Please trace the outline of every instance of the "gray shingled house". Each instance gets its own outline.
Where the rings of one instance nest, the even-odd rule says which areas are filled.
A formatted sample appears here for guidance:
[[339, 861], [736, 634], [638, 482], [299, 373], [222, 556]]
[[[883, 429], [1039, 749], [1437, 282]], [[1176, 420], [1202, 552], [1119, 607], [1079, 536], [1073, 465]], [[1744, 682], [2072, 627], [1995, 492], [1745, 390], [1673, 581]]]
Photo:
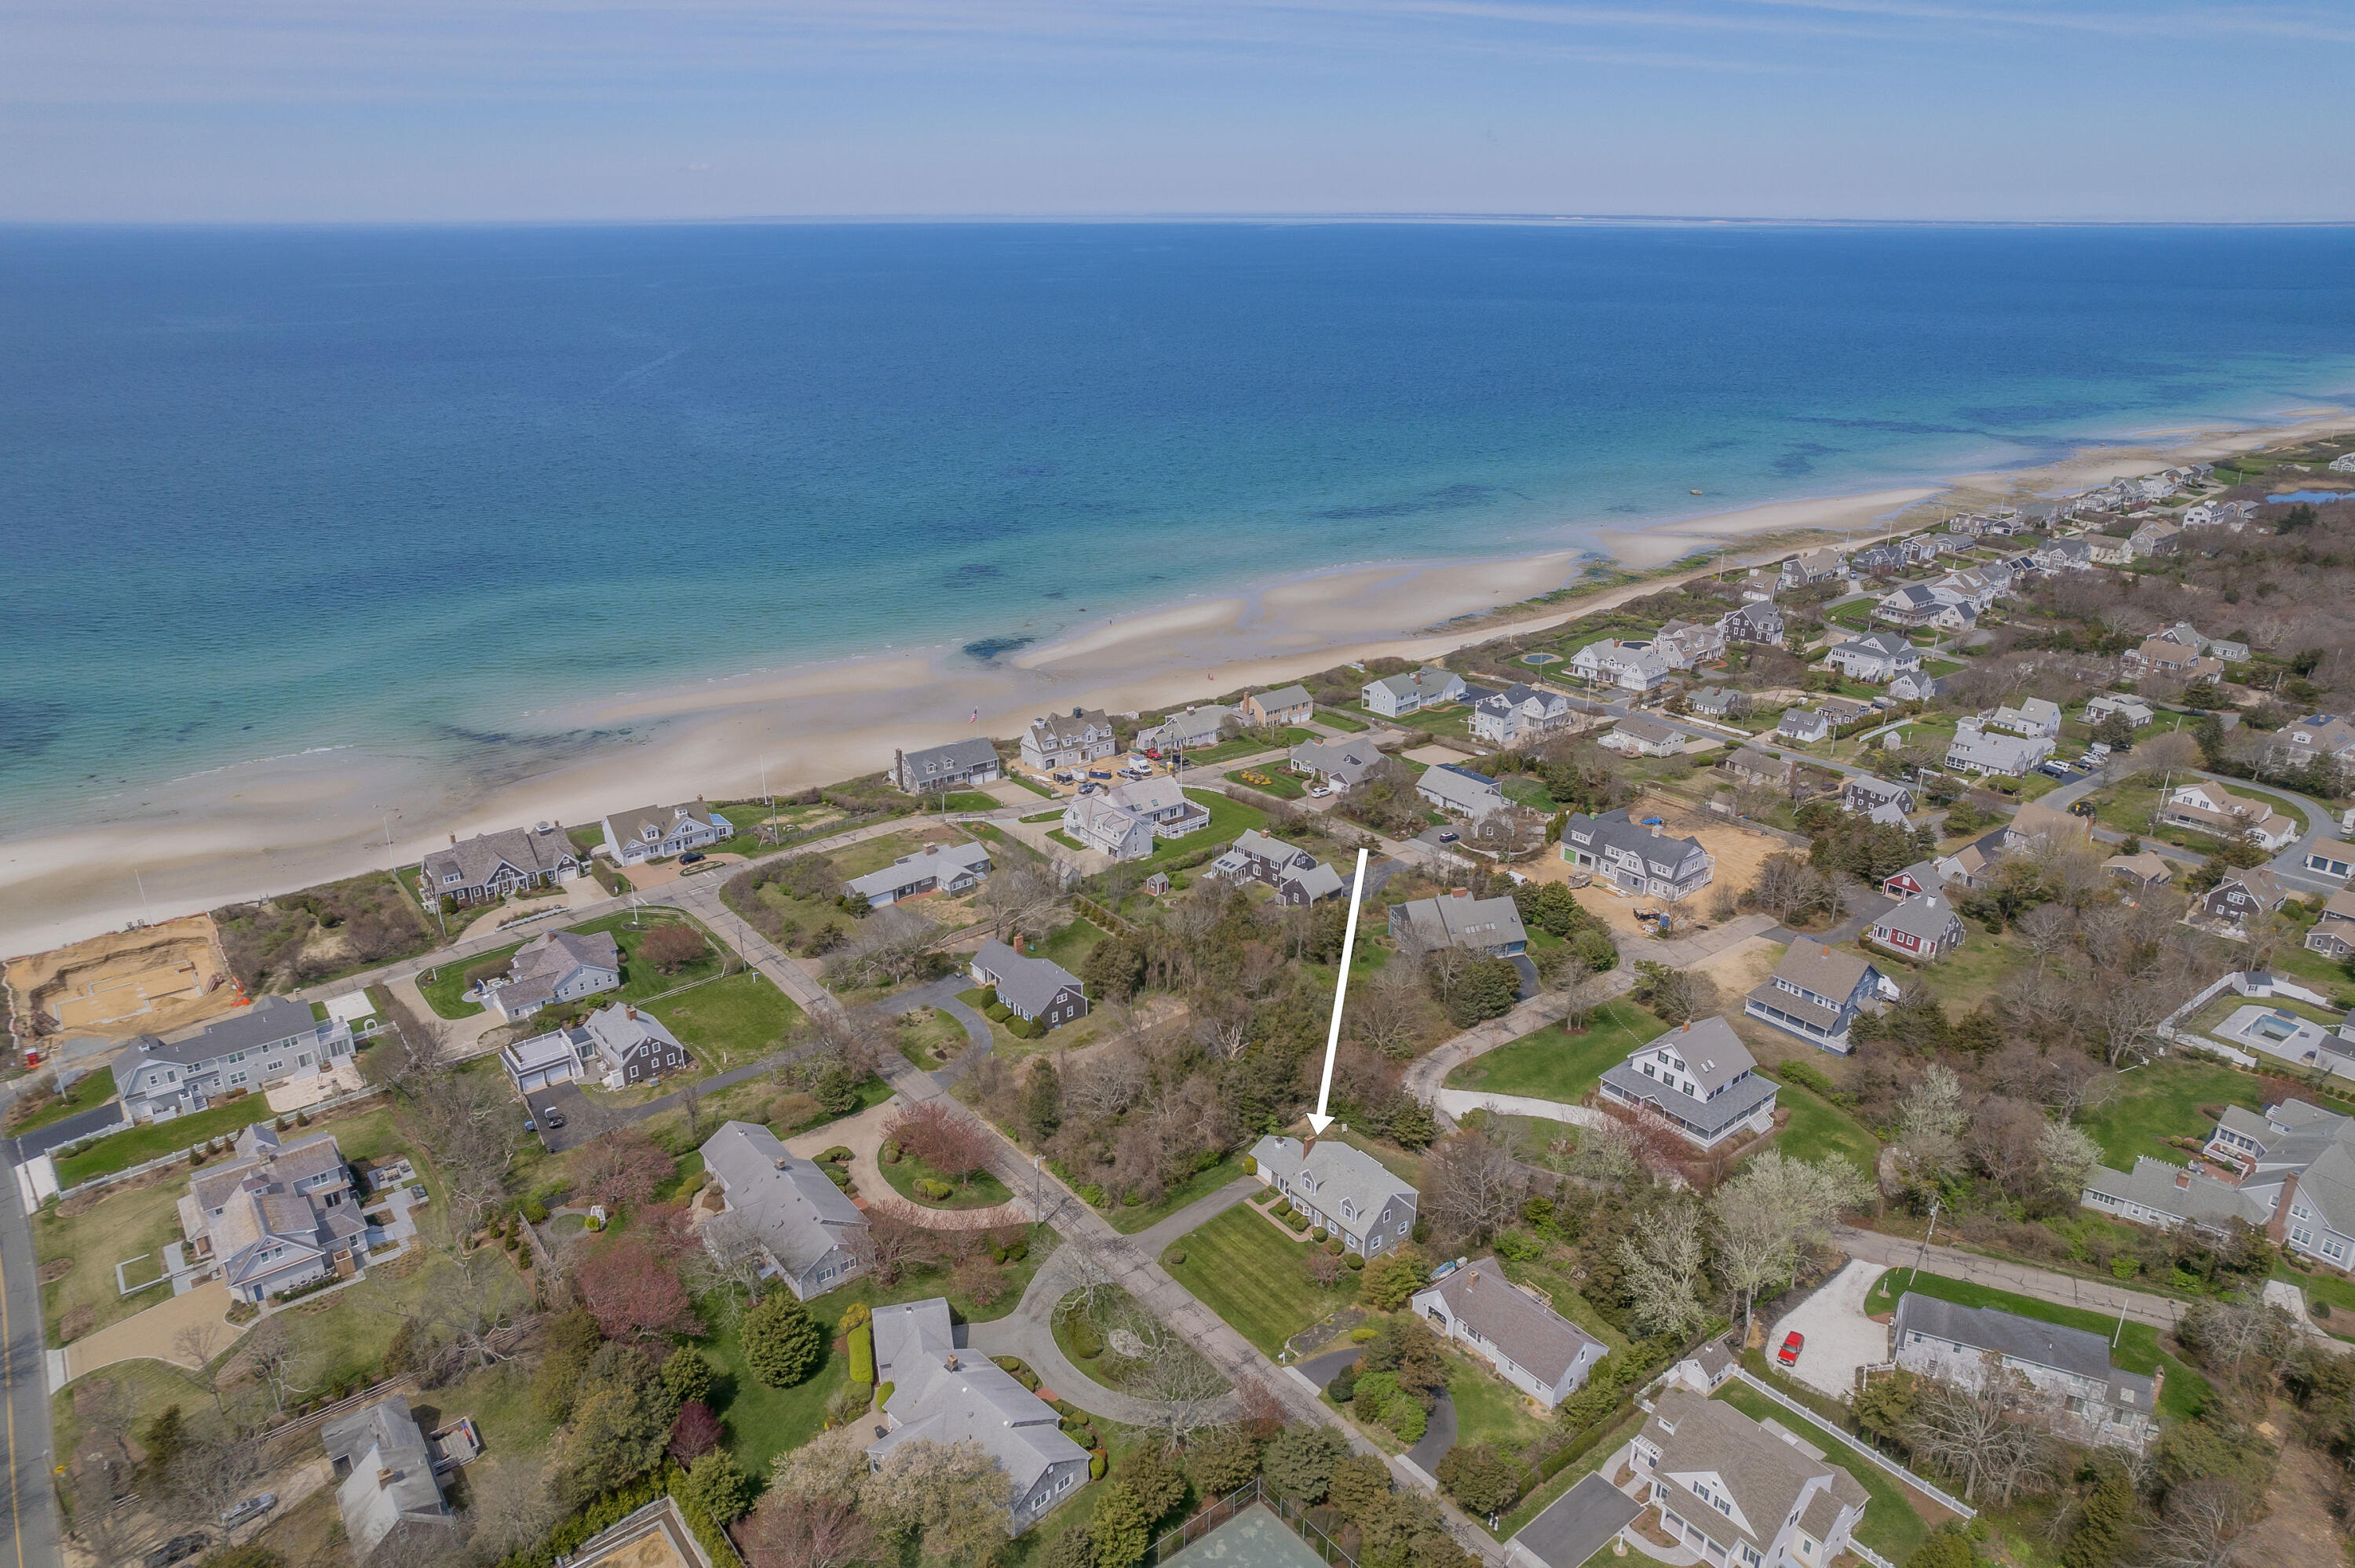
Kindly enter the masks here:
[[972, 890], [994, 867], [987, 847], [978, 842], [952, 844], [932, 844], [916, 853], [900, 857], [891, 865], [844, 883], [845, 892], [865, 897], [872, 907], [880, 907], [905, 899], [936, 892], [953, 895]]
[[1560, 851], [1564, 861], [1586, 868], [1622, 891], [1668, 902], [1678, 902], [1709, 885], [1713, 877], [1713, 858], [1696, 837], [1673, 838], [1631, 820], [1625, 808], [1597, 814], [1573, 813], [1564, 821]]
[[731, 821], [700, 800], [688, 803], [633, 809], [607, 816], [602, 822], [606, 850], [623, 865], [671, 857], [723, 841], [734, 835]]
[[1280, 1191], [1313, 1221], [1340, 1237], [1347, 1251], [1371, 1257], [1410, 1237], [1420, 1199], [1416, 1190], [1369, 1154], [1335, 1140], [1315, 1141], [1305, 1147], [1298, 1139], [1266, 1134], [1252, 1149], [1255, 1174], [1262, 1183]]
[[580, 871], [580, 857], [560, 826], [543, 824], [532, 830], [508, 828], [461, 842], [453, 834], [450, 847], [429, 852], [422, 857], [420, 869], [421, 892], [428, 903], [445, 896], [459, 904], [494, 902], [521, 889], [568, 881]]
[[1441, 1333], [1487, 1362], [1506, 1380], [1549, 1410], [1578, 1390], [1608, 1351], [1606, 1346], [1557, 1313], [1540, 1298], [1510, 1283], [1494, 1255], [1444, 1269], [1429, 1287], [1412, 1298], [1411, 1309], [1434, 1325]]
[[232, 1298], [257, 1304], [278, 1293], [332, 1276], [353, 1277], [365, 1271], [368, 1259], [368, 1224], [359, 1213], [348, 1170], [333, 1134], [321, 1133], [284, 1146], [268, 1123], [255, 1123], [238, 1135], [236, 1160], [196, 1171], [176, 1207], [179, 1223], [197, 1261], [216, 1264]]
[[943, 1444], [975, 1442], [988, 1453], [1008, 1479], [1009, 1532], [1018, 1535], [1087, 1482], [1090, 1455], [1062, 1432], [1057, 1411], [979, 1351], [959, 1349], [947, 1302], [937, 1298], [874, 1308], [872, 1323], [879, 1383], [892, 1389], [866, 1454], [878, 1470], [902, 1444], [922, 1441]]
[[1900, 1298], [1892, 1326], [1892, 1357], [1898, 1367], [1975, 1391], [1996, 1367], [2022, 1377], [2052, 1398], [2058, 1432], [2074, 1441], [2126, 1446], [2140, 1451], [2155, 1435], [2156, 1383], [2151, 1376], [2115, 1369], [2105, 1335], [2043, 1322], [1990, 1307], [1961, 1306], [1910, 1290]]
[[1640, 1046], [1625, 1061], [1604, 1071], [1598, 1088], [1603, 1099], [1634, 1111], [1646, 1111], [1663, 1118], [1683, 1139], [1706, 1150], [1743, 1131], [1763, 1135], [1771, 1130], [1779, 1086], [1757, 1073], [1754, 1057], [1722, 1017], [1694, 1020]]
[[394, 1535], [448, 1531], [456, 1524], [442, 1495], [428, 1446], [404, 1396], [396, 1393], [367, 1408], [326, 1422], [320, 1428], [321, 1441], [330, 1461], [346, 1535], [356, 1558], [364, 1562]]
[[265, 996], [254, 1004], [167, 1042], [152, 1035], [140, 1036], [112, 1059], [112, 1070], [124, 1113], [131, 1121], [148, 1122], [205, 1108], [212, 1100], [235, 1089], [262, 1090], [273, 1085], [333, 1070], [351, 1056], [355, 1039], [347, 1023], [336, 1018], [317, 1019], [310, 1004], [278, 996]]
[[505, 980], [493, 983], [485, 1000], [506, 1020], [514, 1022], [528, 1018], [552, 1003], [574, 1001], [620, 987], [623, 965], [615, 938], [608, 932], [585, 934], [570, 931], [550, 931], [532, 939], [516, 952]]
[[986, 736], [970, 736], [943, 745], [912, 751], [896, 750], [890, 777], [897, 789], [912, 795], [950, 792], [997, 781], [1004, 775], [995, 746]]
[[1679, 1386], [1663, 1393], [1631, 1445], [1631, 1465], [1660, 1514], [1660, 1526], [1706, 1563], [1759, 1568], [1820, 1568], [1847, 1552], [1870, 1497], [1849, 1470], [1829, 1462], [1818, 1450], [1785, 1440], [1723, 1402], [1701, 1397]]
[[1053, 961], [1020, 954], [1006, 943], [993, 938], [983, 943], [971, 960], [971, 971], [979, 984], [991, 987], [1016, 1017], [1043, 1024], [1050, 1029], [1085, 1016], [1090, 1005], [1082, 982]]
[[1391, 906], [1388, 919], [1388, 932], [1394, 941], [1431, 950], [1444, 947], [1459, 948], [1484, 957], [1510, 957], [1526, 951], [1528, 935], [1514, 901], [1508, 895], [1476, 900], [1466, 889], [1456, 889], [1444, 895]]
[[706, 1192], [720, 1196], [724, 1214], [734, 1215], [767, 1254], [766, 1276], [782, 1279], [804, 1301], [837, 1287], [868, 1270], [860, 1243], [869, 1225], [864, 1214], [814, 1162], [791, 1154], [766, 1127], [732, 1120], [724, 1123], [700, 1149], [709, 1176]]

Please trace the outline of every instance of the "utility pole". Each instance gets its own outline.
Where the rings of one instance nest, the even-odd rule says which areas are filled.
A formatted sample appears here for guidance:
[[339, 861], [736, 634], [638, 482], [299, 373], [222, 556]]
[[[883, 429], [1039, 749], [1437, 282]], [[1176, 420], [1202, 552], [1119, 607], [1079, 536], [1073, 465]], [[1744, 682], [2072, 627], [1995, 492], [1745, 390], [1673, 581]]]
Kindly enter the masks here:
[[1925, 1260], [1927, 1248], [1934, 1238], [1936, 1216], [1940, 1206], [1940, 1201], [1934, 1198], [1929, 1218], [1929, 1226], [1917, 1255], [1916, 1265], [1909, 1272], [1909, 1288], [1917, 1277], [1921, 1262]]

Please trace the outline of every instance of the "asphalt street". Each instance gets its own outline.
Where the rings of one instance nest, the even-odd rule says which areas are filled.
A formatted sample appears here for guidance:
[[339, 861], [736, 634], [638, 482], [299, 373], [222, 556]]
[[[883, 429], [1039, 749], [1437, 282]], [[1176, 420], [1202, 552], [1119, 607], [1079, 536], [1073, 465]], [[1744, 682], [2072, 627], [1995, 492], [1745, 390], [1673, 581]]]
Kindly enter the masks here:
[[61, 1563], [59, 1513], [52, 1479], [54, 1459], [37, 1281], [29, 1225], [12, 1183], [0, 1196], [0, 1383], [5, 1383], [5, 1414], [0, 1415], [0, 1438], [5, 1438], [7, 1478], [5, 1537], [0, 1537], [0, 1568], [55, 1568]]

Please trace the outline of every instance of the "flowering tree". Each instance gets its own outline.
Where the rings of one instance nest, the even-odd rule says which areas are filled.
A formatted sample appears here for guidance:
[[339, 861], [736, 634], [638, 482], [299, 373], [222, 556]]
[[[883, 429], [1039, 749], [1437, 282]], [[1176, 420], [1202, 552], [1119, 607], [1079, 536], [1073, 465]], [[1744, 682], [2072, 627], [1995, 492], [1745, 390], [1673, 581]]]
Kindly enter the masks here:
[[578, 1284], [584, 1303], [606, 1336], [613, 1339], [698, 1333], [702, 1327], [677, 1270], [642, 1240], [619, 1236], [595, 1250], [579, 1270]]
[[943, 1100], [931, 1100], [905, 1107], [886, 1129], [886, 1138], [948, 1178], [962, 1182], [987, 1165], [992, 1150], [988, 1136], [967, 1116]]
[[721, 1425], [709, 1407], [698, 1399], [690, 1399], [682, 1404], [672, 1425], [667, 1446], [670, 1455], [684, 1465], [718, 1449], [723, 1436]]
[[676, 1171], [676, 1160], [642, 1132], [627, 1129], [594, 1139], [574, 1150], [567, 1159], [576, 1192], [590, 1203], [602, 1205], [611, 1212], [632, 1209], [649, 1202], [656, 1187]]

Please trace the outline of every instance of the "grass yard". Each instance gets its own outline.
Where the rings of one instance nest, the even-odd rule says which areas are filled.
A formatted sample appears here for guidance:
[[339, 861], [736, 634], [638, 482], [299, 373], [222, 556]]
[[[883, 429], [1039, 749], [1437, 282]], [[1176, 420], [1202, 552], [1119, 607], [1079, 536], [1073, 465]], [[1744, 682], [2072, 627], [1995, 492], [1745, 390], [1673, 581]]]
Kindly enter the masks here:
[[700, 1077], [741, 1066], [782, 1048], [785, 1038], [803, 1018], [801, 1010], [761, 972], [748, 969], [646, 1006], [692, 1053]]
[[[35, 1256], [45, 1276], [59, 1260], [70, 1260], [70, 1272], [40, 1287], [41, 1318], [50, 1347], [64, 1345], [59, 1327], [68, 1313], [79, 1314], [78, 1339], [170, 1298], [169, 1287], [162, 1287], [118, 1296], [113, 1265], [143, 1254], [156, 1254], [165, 1245], [183, 1239], [176, 1206], [186, 1182], [167, 1179], [155, 1185], [109, 1195], [70, 1218], [62, 1217], [62, 1205], [43, 1209], [31, 1223]], [[162, 1260], [153, 1255], [129, 1272], [133, 1280], [157, 1278]]]
[[[667, 975], [636, 960], [636, 953], [648, 933], [662, 925], [685, 921], [710, 938], [700, 925], [666, 910], [609, 915], [570, 927], [545, 927], [540, 930], [568, 929], [582, 935], [611, 933], [623, 959], [623, 982], [618, 990], [595, 996], [593, 1005], [602, 1006], [616, 1001], [634, 1003], [722, 971], [723, 949], [714, 938], [706, 956]], [[466, 997], [466, 973], [487, 963], [510, 959], [524, 943], [517, 942], [463, 963], [442, 963], [433, 972], [432, 980], [420, 980], [419, 989], [436, 1014], [450, 1021], [479, 1015], [485, 1006]]]
[[912, 831], [903, 830], [855, 843], [830, 853], [828, 856], [841, 879], [849, 880], [889, 866], [902, 856], [919, 852], [932, 840]]
[[1175, 1243], [1160, 1260], [1171, 1275], [1263, 1352], [1277, 1355], [1288, 1339], [1356, 1298], [1358, 1276], [1350, 1272], [1337, 1287], [1318, 1287], [1308, 1280], [1305, 1266], [1309, 1245], [1286, 1240], [1248, 1204], [1228, 1211]]
[[1447, 1388], [1456, 1414], [1459, 1446], [1492, 1442], [1508, 1454], [1517, 1453], [1546, 1434], [1547, 1424], [1530, 1413], [1529, 1399], [1487, 1367], [1452, 1349], [1446, 1352], [1448, 1366]]
[[698, 1346], [721, 1372], [706, 1401], [726, 1425], [731, 1450], [749, 1476], [765, 1477], [775, 1457], [806, 1442], [825, 1428], [826, 1402], [847, 1383], [849, 1357], [834, 1351], [831, 1341], [847, 1298], [837, 1303], [837, 1293], [810, 1303], [813, 1317], [826, 1332], [826, 1344], [822, 1361], [809, 1378], [794, 1387], [775, 1390], [762, 1383], [751, 1374], [741, 1340], [741, 1319], [721, 1324], [716, 1304], [706, 1302], [702, 1316], [715, 1330]]
[[55, 1097], [45, 1106], [27, 1118], [13, 1129], [15, 1133], [23, 1134], [103, 1105], [115, 1098], [117, 1093], [112, 1068], [102, 1065], [76, 1082], [65, 1094]]
[[1039, 796], [1053, 798], [1056, 792], [1051, 787], [1028, 776], [1018, 773], [1012, 773], [1006, 776], [1009, 781]]
[[1284, 730], [1280, 740], [1273, 742], [1250, 735], [1224, 740], [1210, 747], [1187, 752], [1186, 762], [1190, 766], [1209, 766], [1234, 758], [1266, 751], [1282, 749], [1320, 738], [1314, 731], [1289, 726]]
[[1160, 1200], [1147, 1203], [1116, 1205], [1104, 1216], [1117, 1233], [1131, 1235], [1146, 1229], [1194, 1202], [1210, 1195], [1242, 1175], [1240, 1154], [1230, 1153], [1206, 1170], [1168, 1189]]
[[1024, 824], [1035, 824], [1060, 821], [1064, 812], [1060, 809], [1056, 809], [1021, 817], [1018, 820]]
[[[1995, 1308], [2041, 1321], [2097, 1333], [2106, 1340], [2118, 1331], [2118, 1319], [2105, 1314], [2041, 1301], [1925, 1272], [1892, 1268], [1882, 1275], [1867, 1297], [1864, 1310], [1869, 1315], [1893, 1311], [1902, 1294], [1918, 1293], [1959, 1305]], [[2205, 1378], [2160, 1349], [2155, 1326], [2127, 1321], [2111, 1354], [2114, 1366], [2146, 1375], [2164, 1372], [2165, 1381], [2158, 1396], [2158, 1412], [2172, 1421], [2195, 1416], [2212, 1394]]]
[[[1966, 920], [1965, 942], [1943, 959], [1916, 970], [1891, 959], [1902, 984], [1917, 972], [1935, 998], [1955, 1017], [1973, 1011], [1994, 995], [2003, 979], [2026, 960], [2010, 935], [1992, 936], [1976, 922]], [[1842, 945], [1869, 958], [1875, 955], [1857, 942]]]
[[[897, 1163], [877, 1162], [886, 1181], [900, 1197], [923, 1209], [956, 1211], [992, 1207], [1009, 1200], [1011, 1194], [999, 1179], [986, 1171], [976, 1173], [961, 1186], [914, 1156], [904, 1154]], [[917, 1180], [927, 1179], [947, 1181], [954, 1190], [950, 1199], [937, 1200], [920, 1196], [913, 1186]]]
[[1829, 1153], [1842, 1155], [1870, 1178], [1876, 1172], [1881, 1142], [1850, 1115], [1796, 1085], [1785, 1084], [1778, 1092], [1777, 1106], [1789, 1110], [1788, 1121], [1776, 1139], [1776, 1145], [1786, 1154], [1813, 1161]]
[[1542, 1259], [1528, 1261], [1500, 1260], [1500, 1266], [1513, 1284], [1533, 1287], [1544, 1296], [1555, 1311], [1600, 1340], [1614, 1352], [1625, 1352], [1631, 1342], [1625, 1331], [1610, 1323], [1578, 1289], [1576, 1281], [1561, 1266]]
[[967, 790], [948, 793], [939, 800], [938, 809], [943, 811], [990, 811], [998, 809], [999, 803], [993, 796], [978, 791]]
[[1631, 1052], [1667, 1030], [1664, 1022], [1636, 1003], [1619, 998], [1596, 1008], [1587, 1029], [1572, 1034], [1559, 1024], [1551, 1024], [1466, 1063], [1449, 1073], [1446, 1086], [1529, 1097], [1574, 1105], [1596, 1085], [1603, 1071], [1625, 1060]]
[[1587, 1475], [1594, 1473], [1637, 1433], [1648, 1417], [1644, 1410], [1633, 1410], [1614, 1431], [1595, 1443], [1589, 1452], [1559, 1473], [1555, 1478], [1532, 1491], [1502, 1520], [1494, 1533], [1498, 1540], [1508, 1540]]
[[1140, 874], [1148, 874], [1176, 859], [1199, 850], [1231, 841], [1247, 830], [1265, 827], [1266, 813], [1215, 791], [1187, 788], [1184, 796], [1209, 810], [1210, 821], [1208, 826], [1179, 838], [1157, 842], [1152, 855], [1132, 863]]
[[2120, 1077], [2118, 1097], [2106, 1106], [2081, 1114], [2078, 1125], [2102, 1146], [2105, 1162], [2115, 1169], [2131, 1170], [2136, 1156], [2147, 1155], [2181, 1165], [2185, 1153], [2167, 1144], [2167, 1138], [2180, 1136], [2204, 1139], [2213, 1131], [2212, 1121], [2200, 1114], [2200, 1107], [2237, 1104], [2260, 1112], [2265, 1104], [2260, 1079], [2220, 1063], [2193, 1061], [2169, 1055], [2128, 1071]]
[[1774, 1420], [1821, 1451], [1849, 1472], [1869, 1494], [1870, 1503], [1855, 1532], [1856, 1540], [1893, 1562], [1905, 1563], [1928, 1537], [1933, 1522], [1915, 1509], [1906, 1489], [1887, 1472], [1849, 1451], [1838, 1439], [1743, 1383], [1732, 1381], [1714, 1396], [1755, 1420]]
[[1281, 766], [1270, 764], [1252, 768], [1230, 770], [1224, 776], [1229, 781], [1281, 800], [1293, 800], [1304, 798], [1307, 788], [1300, 778]]
[[1369, 727], [1362, 719], [1347, 713], [1328, 707], [1318, 707], [1314, 712], [1314, 721], [1337, 730], [1353, 733], [1362, 733]]
[[1030, 956], [1050, 959], [1075, 974], [1089, 953], [1106, 935], [1102, 929], [1085, 919], [1074, 919], [1055, 931], [1029, 950]]
[[1050, 831], [1046, 836], [1054, 842], [1076, 852], [1085, 853], [1086, 847], [1074, 838], [1059, 828]]
[[165, 1121], [137, 1125], [101, 1139], [55, 1161], [60, 1188], [69, 1189], [94, 1176], [115, 1171], [216, 1138], [235, 1134], [252, 1122], [274, 1119], [262, 1096], [251, 1096]]

